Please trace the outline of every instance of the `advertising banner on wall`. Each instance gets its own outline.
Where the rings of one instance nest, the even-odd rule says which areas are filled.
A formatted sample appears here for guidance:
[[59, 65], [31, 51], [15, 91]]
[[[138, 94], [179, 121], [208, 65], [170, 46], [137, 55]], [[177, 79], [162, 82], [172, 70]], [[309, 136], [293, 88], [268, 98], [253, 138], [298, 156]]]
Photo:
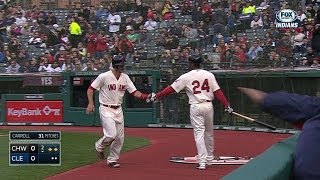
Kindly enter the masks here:
[[59, 123], [63, 122], [63, 101], [6, 101], [6, 122], [15, 123], [19, 122], [46, 123]]

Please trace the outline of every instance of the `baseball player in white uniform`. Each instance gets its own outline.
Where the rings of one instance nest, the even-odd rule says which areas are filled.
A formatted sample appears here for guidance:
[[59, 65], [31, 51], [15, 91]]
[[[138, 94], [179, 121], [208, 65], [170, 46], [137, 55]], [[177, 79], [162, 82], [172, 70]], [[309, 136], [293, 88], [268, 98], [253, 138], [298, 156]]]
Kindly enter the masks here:
[[99, 110], [101, 122], [102, 127], [104, 136], [98, 140], [95, 144], [95, 148], [97, 152], [100, 159], [105, 159], [104, 151], [107, 146], [110, 146], [110, 153], [107, 159], [107, 166], [114, 168], [120, 167], [118, 161], [123, 144], [124, 140], [124, 120], [123, 113], [121, 105], [126, 90], [132, 95], [138, 98], [145, 100], [148, 98], [148, 94], [145, 94], [138, 91], [128, 75], [123, 73], [124, 67], [124, 63], [125, 59], [122, 55], [118, 55], [113, 58], [112, 63], [112, 69], [106, 72], [101, 74], [94, 80], [90, 86], [87, 91], [88, 101], [88, 105], [86, 111], [88, 114], [94, 111], [94, 101], [93, 97], [95, 89], [99, 91], [99, 104], [100, 102]]
[[214, 158], [213, 135], [213, 123], [214, 111], [213, 107], [212, 100], [216, 99], [225, 106], [225, 111], [230, 113], [233, 111], [228, 101], [225, 97], [218, 84], [213, 74], [207, 71], [200, 68], [202, 62], [202, 58], [198, 56], [189, 56], [189, 69], [190, 71], [182, 75], [169, 86], [164, 89], [156, 94], [152, 93], [151, 101], [155, 101], [163, 97], [175, 92], [179, 93], [184, 88], [189, 99], [190, 109], [190, 120], [193, 127], [194, 134], [194, 138], [196, 143], [197, 151], [197, 159], [200, 164], [196, 167], [202, 170], [206, 169], [206, 165], [209, 165]]

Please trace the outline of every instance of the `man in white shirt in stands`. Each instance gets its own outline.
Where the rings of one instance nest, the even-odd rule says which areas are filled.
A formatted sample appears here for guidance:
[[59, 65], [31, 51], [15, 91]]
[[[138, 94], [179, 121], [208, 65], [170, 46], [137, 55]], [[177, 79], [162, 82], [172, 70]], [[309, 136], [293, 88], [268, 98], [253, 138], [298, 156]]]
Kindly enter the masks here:
[[151, 18], [150, 18], [145, 22], [144, 27], [149, 31], [150, 31], [154, 30], [158, 28], [158, 23]]
[[110, 33], [114, 33], [119, 32], [120, 29], [121, 19], [120, 15], [116, 14], [115, 10], [111, 10], [110, 14], [108, 16], [107, 20], [109, 24], [109, 31]]
[[263, 23], [260, 17], [256, 15], [255, 15], [253, 20], [252, 20], [250, 25], [251, 29], [258, 29], [261, 28], [259, 29], [263, 28]]
[[60, 66], [59, 68], [59, 64], [56, 60], [52, 65], [47, 63], [47, 62], [40, 63], [40, 65], [38, 71], [41, 72], [62, 72], [62, 70]]

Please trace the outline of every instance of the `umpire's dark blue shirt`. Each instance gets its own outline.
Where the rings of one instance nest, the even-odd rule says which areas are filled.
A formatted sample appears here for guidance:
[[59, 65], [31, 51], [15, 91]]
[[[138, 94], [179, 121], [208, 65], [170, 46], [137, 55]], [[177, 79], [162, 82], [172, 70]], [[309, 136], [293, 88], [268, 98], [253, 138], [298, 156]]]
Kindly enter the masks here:
[[320, 180], [320, 98], [303, 95], [293, 94], [288, 93], [284, 92], [276, 92], [274, 93], [269, 93], [264, 100], [261, 106], [264, 111], [274, 115], [286, 121], [293, 123], [300, 121], [304, 122], [303, 128], [298, 140], [295, 153], [294, 166], [294, 174], [296, 179], [309, 180]]

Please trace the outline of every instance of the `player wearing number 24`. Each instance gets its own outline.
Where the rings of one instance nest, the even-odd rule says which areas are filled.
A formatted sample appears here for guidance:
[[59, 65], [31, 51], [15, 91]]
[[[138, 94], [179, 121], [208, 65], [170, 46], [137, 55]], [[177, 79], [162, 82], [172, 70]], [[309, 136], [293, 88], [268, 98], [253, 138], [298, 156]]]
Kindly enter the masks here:
[[213, 74], [205, 70], [201, 69], [202, 58], [199, 56], [189, 56], [189, 69], [190, 71], [182, 75], [176, 80], [172, 84], [161, 91], [155, 94], [153, 92], [149, 99], [151, 101], [156, 101], [167, 95], [171, 94], [175, 92], [179, 93], [183, 89], [185, 89], [189, 99], [190, 109], [190, 120], [193, 127], [194, 137], [197, 149], [197, 159], [200, 164], [196, 167], [199, 169], [206, 169], [206, 165], [211, 164], [212, 160], [214, 160], [214, 156], [213, 151], [214, 151], [213, 138], [213, 123], [214, 111], [213, 107], [212, 100], [216, 99], [225, 106], [225, 112], [232, 113], [233, 109], [230, 107], [230, 103], [228, 101], [225, 97], [216, 80]]

